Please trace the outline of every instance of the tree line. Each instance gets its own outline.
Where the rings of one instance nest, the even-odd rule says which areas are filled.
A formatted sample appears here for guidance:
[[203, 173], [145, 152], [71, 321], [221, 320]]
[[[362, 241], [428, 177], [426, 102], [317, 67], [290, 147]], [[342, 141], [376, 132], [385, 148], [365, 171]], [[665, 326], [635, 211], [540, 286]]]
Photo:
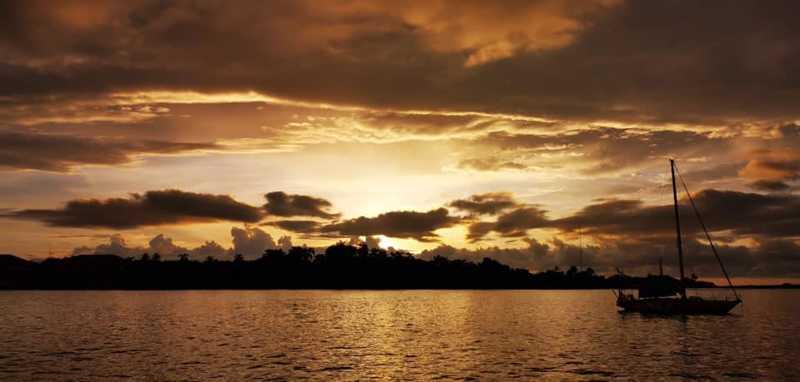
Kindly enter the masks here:
[[[209, 289], [581, 289], [636, 288], [654, 277], [661, 277], [673, 282], [677, 280], [664, 276], [635, 277], [624, 275], [605, 276], [595, 273], [592, 268], [579, 269], [573, 266], [564, 271], [558, 268], [536, 273], [523, 269], [516, 269], [489, 258], [474, 262], [437, 256], [429, 260], [420, 259], [406, 252], [356, 246], [340, 242], [318, 253], [310, 247], [293, 247], [287, 251], [280, 249], [268, 249], [257, 259], [247, 260], [239, 254], [228, 260], [220, 260], [210, 257], [201, 261], [190, 259], [188, 255], [179, 255], [177, 260], [164, 260], [157, 254], [144, 254], [138, 258], [125, 258], [114, 255], [79, 255], [63, 258], [50, 258], [37, 263], [9, 255], [0, 255], [0, 289], [127, 289], [134, 290]], [[686, 278], [683, 282], [689, 287], [713, 287], [713, 284]]]

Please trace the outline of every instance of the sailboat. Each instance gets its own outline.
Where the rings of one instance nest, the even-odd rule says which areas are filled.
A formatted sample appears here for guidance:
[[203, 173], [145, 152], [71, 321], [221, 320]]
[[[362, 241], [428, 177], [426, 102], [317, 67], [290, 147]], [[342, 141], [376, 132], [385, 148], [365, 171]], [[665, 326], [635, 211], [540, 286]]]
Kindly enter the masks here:
[[677, 284], [671, 287], [662, 283], [658, 285], [640, 285], [638, 297], [631, 294], [625, 294], [622, 289], [618, 290], [616, 305], [624, 312], [636, 312], [644, 314], [675, 315], [722, 315], [727, 314], [742, 301], [732, 283], [710, 236], [685, 183], [681, 176], [681, 181], [692, 207], [712, 250], [736, 299], [707, 299], [696, 296], [687, 296], [685, 285], [683, 250], [676, 181], [676, 165], [674, 159], [669, 159], [672, 178], [672, 187], [676, 228], [676, 240], [680, 278]]

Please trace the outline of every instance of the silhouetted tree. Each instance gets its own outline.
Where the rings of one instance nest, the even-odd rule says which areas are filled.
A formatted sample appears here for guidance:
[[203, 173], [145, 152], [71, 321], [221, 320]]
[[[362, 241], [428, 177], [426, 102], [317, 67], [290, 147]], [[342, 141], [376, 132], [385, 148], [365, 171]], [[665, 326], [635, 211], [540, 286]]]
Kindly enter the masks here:
[[[159, 254], [143, 254], [137, 262], [110, 255], [87, 255], [56, 259], [47, 259], [39, 263], [22, 260], [0, 262], [0, 289], [145, 289], [272, 288], [372, 288], [376, 289], [409, 288], [612, 288], [620, 287], [635, 288], [653, 280], [678, 285], [678, 281], [668, 276], [653, 276], [646, 278], [617, 275], [607, 278], [597, 274], [590, 268], [580, 271], [571, 266], [566, 273], [556, 269], [533, 274], [524, 269], [515, 269], [490, 258], [485, 258], [479, 263], [437, 256], [427, 262], [406, 252], [356, 246], [340, 242], [319, 253], [308, 247], [291, 247], [287, 253], [279, 249], [268, 249], [258, 260], [248, 261], [240, 254], [225, 262], [208, 256], [202, 264], [186, 254], [179, 255], [177, 260], [160, 261]], [[687, 278], [684, 282], [687, 287], [706, 287], [714, 285]]]
[[312, 262], [314, 255], [314, 250], [310, 248], [306, 247], [299, 247], [295, 246], [290, 249], [287, 255], [287, 257], [296, 263], [306, 264]]
[[573, 265], [568, 269], [566, 273], [567, 277], [572, 278], [578, 273], [577, 267]]

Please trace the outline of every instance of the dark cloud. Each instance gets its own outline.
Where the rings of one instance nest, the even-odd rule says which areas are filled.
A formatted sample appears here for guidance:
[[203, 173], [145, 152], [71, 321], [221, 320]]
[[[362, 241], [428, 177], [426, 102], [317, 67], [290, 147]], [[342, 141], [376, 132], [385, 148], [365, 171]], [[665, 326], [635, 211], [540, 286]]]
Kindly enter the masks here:
[[796, 68], [800, 62], [800, 31], [794, 18], [798, 5], [792, 1], [740, 1], [735, 4], [686, 1], [658, 2], [635, 0], [604, 2], [389, 3], [371, 4], [345, 2], [325, 5], [303, 1], [254, 2], [233, 7], [217, 2], [128, 2], [120, 3], [72, 2], [55, 6], [46, 1], [4, 2], [0, 11], [0, 78], [5, 96], [17, 97], [64, 93], [82, 94], [144, 89], [190, 89], [202, 91], [256, 90], [296, 99], [414, 109], [460, 109], [543, 115], [563, 118], [649, 121], [713, 121], [756, 118], [791, 119], [797, 116], [798, 100], [793, 95], [800, 85]]
[[158, 225], [218, 221], [232, 221], [253, 223], [261, 220], [263, 214], [259, 208], [239, 202], [228, 196], [196, 193], [177, 190], [164, 190], [162, 191], [149, 191], [143, 194], [133, 194], [128, 198], [115, 198], [102, 200], [94, 199], [82, 199], [69, 201], [62, 209], [32, 209], [13, 211], [4, 217], [37, 220], [52, 226], [71, 227], [101, 227], [123, 229]]
[[458, 210], [467, 212], [471, 214], [482, 215], [495, 215], [505, 210], [509, 209], [518, 205], [518, 202], [514, 199], [512, 193], [496, 192], [494, 193], [476, 194], [464, 199], [458, 199], [451, 202], [449, 206]]
[[[760, 235], [768, 237], [793, 237], [800, 236], [800, 197], [793, 195], [772, 194], [768, 195], [708, 189], [694, 195], [695, 202], [708, 228], [713, 231], [731, 231], [736, 235]], [[609, 200], [587, 206], [571, 216], [551, 221], [551, 226], [566, 231], [578, 231], [600, 235], [625, 236], [631, 238], [639, 236], [657, 236], [672, 235], [674, 231], [674, 214], [672, 205], [662, 205], [648, 206], [637, 200]], [[680, 207], [683, 230], [688, 234], [698, 234], [700, 229], [693, 212], [688, 205], [688, 201], [683, 200]]]
[[[467, 239], [474, 242], [482, 239], [491, 232], [496, 232], [504, 237], [524, 237], [530, 229], [556, 229], [566, 233], [580, 232], [591, 236], [612, 237], [621, 240], [640, 242], [672, 237], [675, 231], [675, 221], [673, 205], [646, 205], [640, 200], [611, 199], [588, 205], [571, 215], [557, 219], [549, 219], [544, 210], [534, 206], [522, 207], [500, 215], [495, 222], [480, 221], [472, 222], [468, 227]], [[720, 240], [731, 240], [737, 238], [756, 236], [767, 238], [790, 238], [800, 236], [800, 197], [790, 194], [762, 194], [709, 189], [696, 193], [693, 197], [707, 228], [718, 235]], [[683, 233], [691, 237], [703, 233], [688, 200], [683, 198], [679, 205]]]
[[[674, 231], [673, 205], [645, 206], [641, 200], [609, 200], [584, 207], [573, 215], [560, 219], [555, 220], [552, 225], [566, 231], [580, 231], [593, 234], [635, 235], [668, 234]], [[690, 211], [683, 207], [682, 216], [689, 216]]]
[[493, 222], [475, 222], [468, 225], [467, 240], [471, 242], [476, 242], [481, 240], [493, 230], [495, 223]]
[[549, 228], [551, 224], [546, 215], [546, 211], [534, 206], [518, 207], [512, 211], [499, 215], [495, 222], [474, 222], [468, 226], [468, 233], [467, 237], [469, 241], [478, 241], [493, 231], [498, 233], [504, 237], [521, 237], [526, 236], [528, 230], [538, 228]]
[[749, 186], [757, 190], [772, 192], [779, 192], [791, 190], [791, 186], [783, 181], [760, 180], [750, 183]]
[[18, 132], [0, 131], [0, 168], [29, 169], [64, 172], [77, 165], [116, 165], [131, 162], [137, 155], [148, 154], [173, 154], [197, 150], [212, 149], [219, 148], [215, 145], [207, 143], [192, 143], [157, 141], [126, 141], [113, 139], [34, 133], [36, 132]]
[[287, 194], [281, 191], [275, 191], [264, 195], [268, 202], [264, 207], [268, 214], [285, 217], [302, 216], [306, 216], [317, 217], [327, 219], [335, 219], [341, 215], [326, 211], [333, 205], [330, 202], [324, 199], [310, 196], [302, 195]]
[[343, 236], [371, 236], [382, 235], [399, 238], [412, 238], [423, 242], [436, 240], [437, 236], [434, 231], [455, 225], [459, 221], [458, 217], [451, 216], [445, 207], [425, 212], [407, 211], [396, 211], [384, 213], [372, 218], [362, 217], [351, 219], [321, 227], [322, 233], [336, 233]]
[[319, 231], [319, 229], [322, 224], [321, 222], [310, 220], [281, 220], [279, 221], [269, 222], [264, 224], [277, 227], [284, 230], [297, 233], [308, 234], [314, 233]]
[[524, 207], [512, 211], [499, 216], [493, 230], [500, 233], [505, 236], [522, 236], [521, 233], [529, 229], [546, 227], [549, 221], [546, 216], [546, 211], [536, 207]]

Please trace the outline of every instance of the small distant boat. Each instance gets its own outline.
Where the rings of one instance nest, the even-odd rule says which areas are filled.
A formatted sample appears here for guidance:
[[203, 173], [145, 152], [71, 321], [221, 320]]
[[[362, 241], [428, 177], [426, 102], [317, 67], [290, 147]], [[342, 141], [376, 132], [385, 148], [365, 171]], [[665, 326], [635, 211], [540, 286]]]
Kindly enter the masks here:
[[712, 250], [736, 299], [707, 299], [695, 296], [687, 297], [685, 283], [681, 228], [676, 185], [676, 167], [674, 159], [670, 159], [670, 166], [676, 227], [676, 239], [680, 277], [677, 284], [666, 282], [668, 278], [660, 277], [652, 278], [650, 283], [640, 286], [637, 297], [631, 294], [625, 294], [621, 289], [616, 292], [617, 298], [616, 304], [623, 312], [636, 312], [644, 314], [673, 315], [722, 315], [727, 314], [742, 301], [731, 281], [711, 238], [683, 179], [681, 180], [690, 202]]

